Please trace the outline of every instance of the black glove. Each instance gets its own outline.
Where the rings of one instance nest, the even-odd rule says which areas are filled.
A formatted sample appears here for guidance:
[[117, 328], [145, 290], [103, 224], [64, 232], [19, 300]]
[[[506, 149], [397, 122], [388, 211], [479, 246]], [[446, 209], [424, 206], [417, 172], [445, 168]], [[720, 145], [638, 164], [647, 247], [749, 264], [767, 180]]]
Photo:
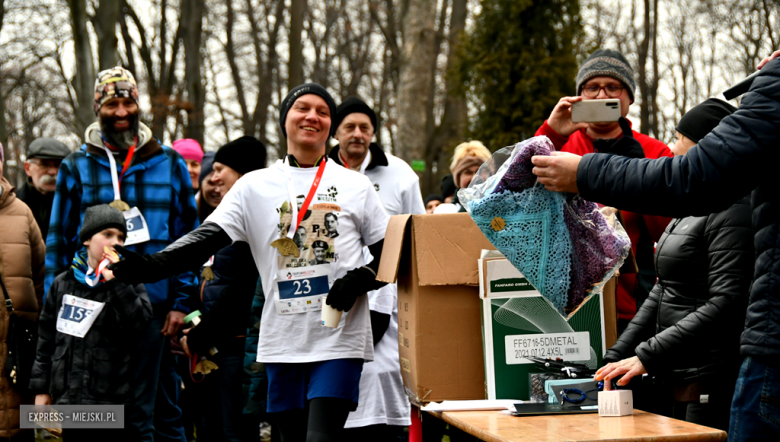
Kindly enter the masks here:
[[633, 158], [646, 158], [641, 144], [633, 137], [633, 133], [627, 119], [621, 116], [618, 121], [620, 126], [623, 131], [623, 137], [612, 139], [597, 139], [593, 141], [594, 148], [594, 152], [617, 155]]
[[368, 267], [361, 267], [349, 271], [345, 276], [335, 281], [326, 299], [326, 303], [337, 310], [348, 311], [352, 308], [358, 296], [363, 295], [370, 291], [375, 290], [383, 286], [385, 284], [375, 280], [376, 276]]
[[156, 263], [154, 259], [148, 254], [144, 256], [127, 249], [117, 244], [114, 248], [119, 252], [122, 258], [119, 262], [110, 264], [107, 268], [114, 273], [114, 277], [120, 281], [130, 285], [134, 285], [146, 282], [155, 282], [164, 278], [165, 276], [161, 271], [163, 267]]

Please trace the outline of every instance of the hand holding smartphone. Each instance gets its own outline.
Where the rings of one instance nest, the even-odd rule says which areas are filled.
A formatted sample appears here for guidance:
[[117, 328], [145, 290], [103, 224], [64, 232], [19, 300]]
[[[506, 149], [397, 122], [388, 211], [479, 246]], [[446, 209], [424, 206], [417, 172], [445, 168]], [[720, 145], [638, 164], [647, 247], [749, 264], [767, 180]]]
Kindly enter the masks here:
[[576, 123], [584, 122], [587, 123], [616, 122], [621, 116], [620, 99], [596, 99], [594, 100], [583, 100], [572, 104], [571, 122]]

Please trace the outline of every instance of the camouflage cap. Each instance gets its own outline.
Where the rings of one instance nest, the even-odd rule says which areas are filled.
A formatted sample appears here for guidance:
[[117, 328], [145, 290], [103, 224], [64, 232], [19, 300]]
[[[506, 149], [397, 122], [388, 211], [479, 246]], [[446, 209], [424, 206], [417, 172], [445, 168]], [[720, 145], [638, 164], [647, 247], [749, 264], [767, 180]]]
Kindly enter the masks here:
[[104, 103], [113, 98], [122, 97], [127, 97], [138, 103], [138, 90], [137, 83], [132, 73], [128, 70], [119, 66], [102, 71], [98, 74], [95, 85], [94, 109], [96, 116], [100, 108]]

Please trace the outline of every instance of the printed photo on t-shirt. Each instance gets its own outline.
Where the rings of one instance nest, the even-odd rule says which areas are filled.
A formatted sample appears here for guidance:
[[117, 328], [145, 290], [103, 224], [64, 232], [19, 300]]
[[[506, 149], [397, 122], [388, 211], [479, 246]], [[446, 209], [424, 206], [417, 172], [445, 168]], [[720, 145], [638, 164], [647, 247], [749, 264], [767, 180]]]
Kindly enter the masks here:
[[[297, 227], [292, 239], [299, 252], [298, 258], [293, 255], [287, 256], [278, 255], [279, 268], [295, 268], [319, 265], [327, 265], [338, 260], [335, 245], [336, 239], [339, 235], [338, 230], [338, 218], [341, 208], [335, 204], [312, 204], [304, 216], [301, 224]], [[289, 202], [285, 202], [278, 210], [280, 215], [280, 221], [278, 225], [280, 238], [285, 238], [291, 226], [292, 212]], [[303, 196], [299, 196], [296, 201], [299, 209], [303, 206]]]

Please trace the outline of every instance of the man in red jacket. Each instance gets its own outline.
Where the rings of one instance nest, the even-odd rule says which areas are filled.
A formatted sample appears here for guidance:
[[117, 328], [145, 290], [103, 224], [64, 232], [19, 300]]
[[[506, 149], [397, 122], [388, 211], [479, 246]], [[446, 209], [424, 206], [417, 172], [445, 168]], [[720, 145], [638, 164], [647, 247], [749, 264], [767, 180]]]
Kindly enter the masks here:
[[[620, 99], [622, 117], [626, 116], [634, 99], [635, 84], [633, 71], [625, 57], [617, 51], [598, 49], [581, 65], [576, 80], [578, 97], [563, 97], [554, 108], [550, 116], [537, 131], [536, 136], [545, 135], [551, 140], [557, 150], [582, 155], [594, 152], [594, 139], [617, 139], [623, 136], [623, 131], [618, 122], [600, 123], [572, 123], [571, 118], [571, 105], [582, 100], [615, 98]], [[621, 274], [618, 281], [617, 302], [620, 331], [633, 318], [637, 310], [637, 300], [642, 301], [646, 298], [656, 279], [653, 266], [654, 243], [658, 240], [671, 219], [665, 217], [642, 215], [632, 212], [622, 211], [624, 226], [630, 238], [639, 269], [639, 274]], [[673, 157], [667, 145], [655, 139], [632, 130], [633, 136], [642, 146], [645, 158], [655, 159], [664, 156]]]

